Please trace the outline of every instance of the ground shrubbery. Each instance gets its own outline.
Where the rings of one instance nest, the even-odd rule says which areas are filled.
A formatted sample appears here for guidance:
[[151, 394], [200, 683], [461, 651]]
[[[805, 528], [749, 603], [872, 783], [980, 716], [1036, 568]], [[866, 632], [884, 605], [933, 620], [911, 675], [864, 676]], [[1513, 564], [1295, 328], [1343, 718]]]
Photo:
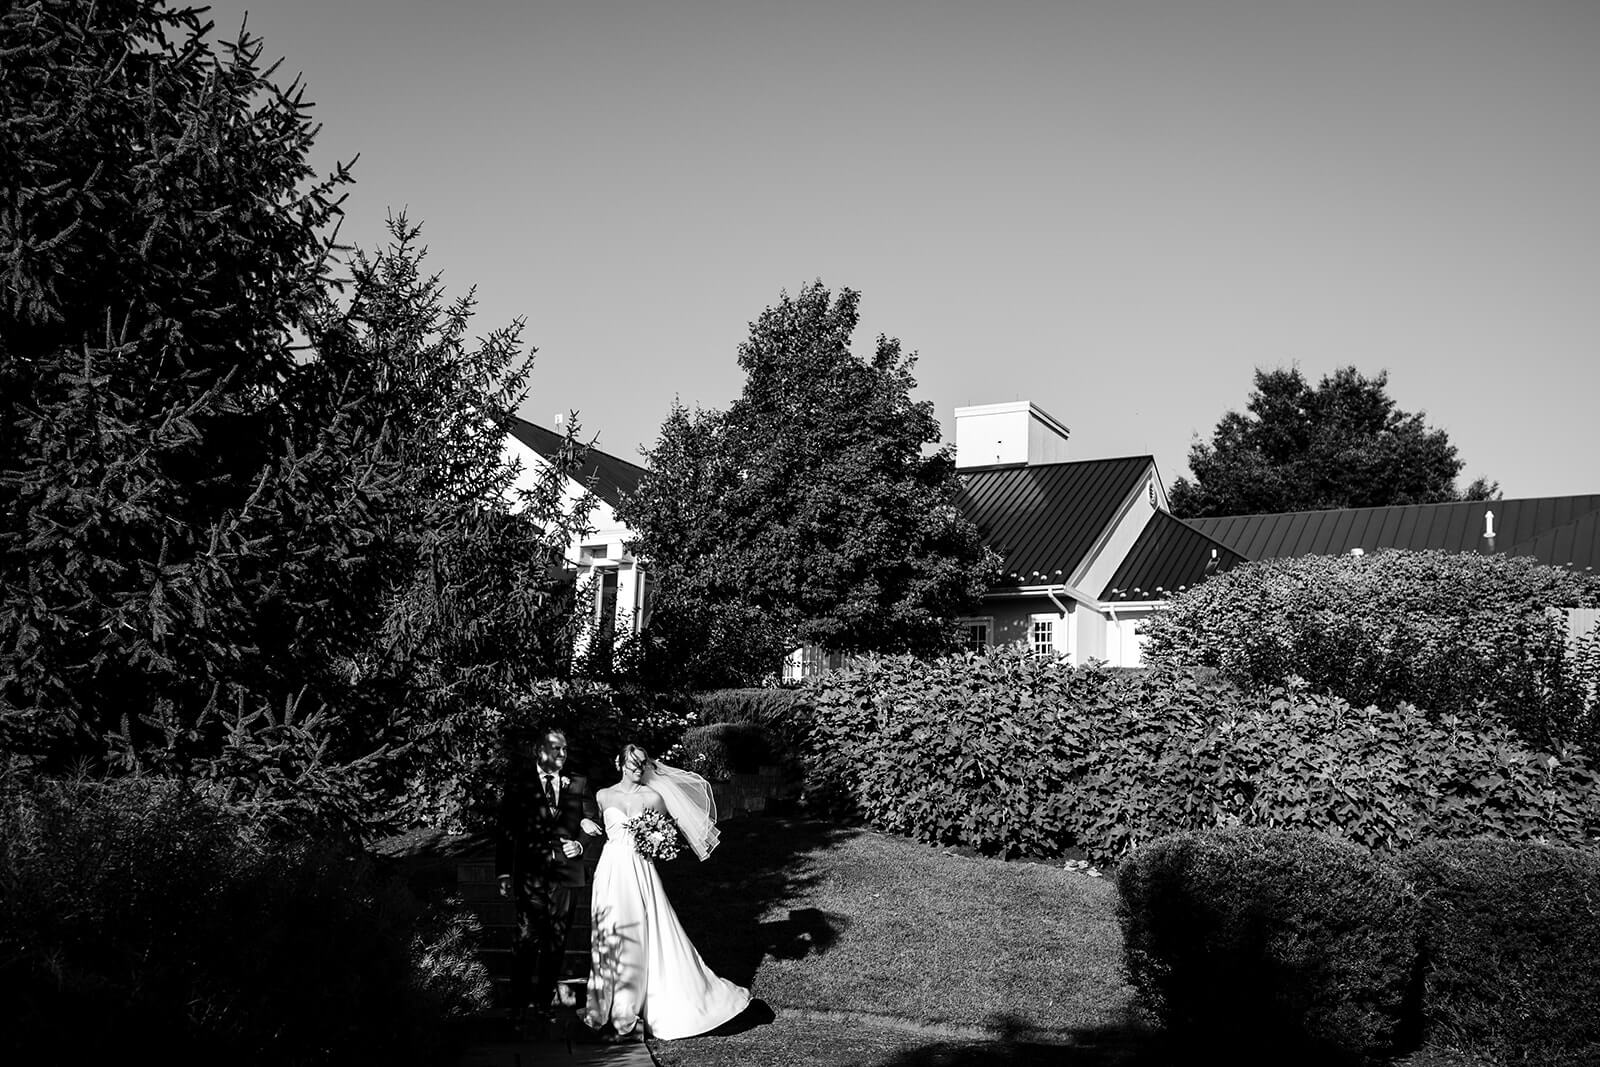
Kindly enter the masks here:
[[1221, 1043], [1237, 1053], [1251, 1047], [1288, 1056], [1290, 1048], [1360, 1057], [1393, 1051], [1406, 1039], [1406, 1019], [1415, 1017], [1416, 902], [1402, 878], [1373, 852], [1322, 834], [1244, 829], [1173, 835], [1136, 850], [1118, 869], [1119, 919], [1123, 927], [1130, 980], [1168, 1031]]
[[925, 664], [907, 657], [868, 658], [811, 686], [814, 722], [807, 772], [807, 794], [855, 809], [876, 827], [935, 843], [961, 843], [997, 855], [1054, 855], [1074, 845], [1109, 863], [1143, 842], [1179, 831], [1236, 825], [1322, 830], [1388, 852], [1438, 836], [1486, 836], [1579, 844], [1600, 832], [1600, 784], [1583, 759], [1540, 754], [1491, 717], [1437, 719], [1413, 708], [1360, 708], [1294, 687], [1255, 694], [1183, 671], [1110, 672], [1004, 652], [985, 657], [955, 656]]
[[1136, 850], [1118, 868], [1119, 909], [1130, 977], [1144, 1002], [1177, 1037], [1221, 1040], [1237, 1051], [1240, 1041], [1277, 1044], [1298, 1040], [1357, 1061], [1406, 1050], [1420, 1042], [1510, 1064], [1574, 1064], [1600, 1061], [1600, 1022], [1592, 1008], [1600, 997], [1600, 857], [1528, 841], [1439, 840], [1388, 857], [1320, 834], [1236, 829], [1174, 834]]
[[767, 749], [765, 761], [781, 768], [786, 777], [797, 782], [805, 777], [805, 756], [809, 748], [813, 718], [808, 690], [795, 688], [744, 688], [706, 691], [693, 696], [702, 725], [721, 723], [754, 725], [763, 732]]
[[493, 818], [511, 763], [536, 747], [546, 730], [557, 727], [566, 731], [570, 746], [568, 774], [588, 777], [595, 788], [616, 780], [615, 758], [625, 744], [642, 744], [654, 756], [671, 752], [697, 717], [691, 697], [612, 682], [581, 679], [539, 681], [510, 711], [491, 711], [452, 722], [451, 759], [439, 761], [440, 774], [413, 780], [405, 822], [458, 832], [484, 830]]
[[772, 746], [766, 731], [756, 723], [712, 723], [692, 727], [685, 732], [677, 760], [683, 767], [712, 780], [724, 780], [734, 774], [754, 773], [763, 765], [772, 762]]
[[48, 782], [6, 789], [0, 801], [0, 990], [9, 1022], [0, 1034], [0, 1048], [25, 1062], [149, 1059], [165, 1062], [418, 1064], [439, 1050], [446, 1017], [483, 1006], [488, 978], [473, 956], [471, 923], [446, 911], [426, 907], [363, 854], [331, 845], [275, 840], [267, 831], [230, 814], [202, 790], [177, 782], [134, 778], [110, 782]]
[[732, 688], [706, 691], [693, 695], [702, 722], [751, 723], [762, 726], [797, 747], [809, 733], [809, 697], [805, 690], [797, 688]]
[[1400, 869], [1421, 898], [1421, 939], [1427, 962], [1426, 1003], [1431, 1038], [1449, 1045], [1492, 1049], [1505, 1062], [1535, 1064], [1600, 1062], [1600, 949], [1600, 855], [1526, 842], [1444, 841], [1424, 844], [1399, 856]]
[[1600, 663], [1569, 655], [1563, 608], [1600, 603], [1600, 582], [1595, 577], [1541, 564], [1530, 558], [1464, 553], [1386, 551], [1364, 556], [1310, 557], [1257, 561], [1214, 576], [1177, 597], [1143, 627], [1145, 661], [1154, 666], [1207, 667], [1246, 689], [1262, 689], [1299, 676], [1313, 692], [1339, 696], [1356, 705], [1410, 703], [1440, 716], [1488, 709], [1540, 747], [1580, 743], [1600, 753], [1593, 689]]

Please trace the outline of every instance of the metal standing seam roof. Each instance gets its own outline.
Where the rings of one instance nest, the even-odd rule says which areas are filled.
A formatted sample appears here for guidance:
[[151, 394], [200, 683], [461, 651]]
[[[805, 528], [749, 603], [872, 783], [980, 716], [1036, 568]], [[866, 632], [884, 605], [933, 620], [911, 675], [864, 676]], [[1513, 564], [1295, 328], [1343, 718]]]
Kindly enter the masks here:
[[[621, 502], [623, 496], [636, 490], [647, 471], [642, 467], [605, 452], [591, 445], [587, 450], [576, 476], [578, 480], [591, 486], [596, 496], [614, 507]], [[555, 460], [565, 440], [565, 435], [514, 417], [510, 431], [516, 439], [546, 459]]]
[[1166, 599], [1198, 583], [1211, 573], [1219, 573], [1245, 561], [1245, 557], [1164, 511], [1157, 511], [1151, 515], [1144, 529], [1098, 597], [1103, 601], [1141, 601]]
[[1154, 468], [1153, 457], [1146, 455], [1112, 459], [969, 469], [958, 472], [961, 484], [958, 505], [987, 543], [1002, 555], [1007, 577], [1023, 583], [1068, 581], [1114, 520], [1122, 505]]
[[[1460, 502], [1185, 519], [1188, 525], [1250, 559], [1342, 554], [1358, 548], [1368, 552], [1389, 548], [1454, 552], [1491, 551], [1534, 556], [1545, 564], [1583, 569], [1600, 565], [1600, 494], [1577, 496]], [[1493, 511], [1495, 535], [1492, 545], [1485, 537], [1486, 513]]]

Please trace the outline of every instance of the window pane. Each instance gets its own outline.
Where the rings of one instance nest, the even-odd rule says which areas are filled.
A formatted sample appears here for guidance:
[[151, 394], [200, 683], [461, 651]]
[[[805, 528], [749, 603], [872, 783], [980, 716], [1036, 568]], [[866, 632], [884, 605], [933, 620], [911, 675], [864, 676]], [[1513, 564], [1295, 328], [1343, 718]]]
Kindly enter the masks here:
[[1047, 655], [1053, 653], [1054, 649], [1053, 634], [1053, 620], [1045, 619], [1034, 620], [1032, 627], [1031, 642], [1034, 655]]
[[989, 644], [987, 623], [971, 623], [966, 628], [966, 647], [968, 651], [981, 654], [987, 650]]

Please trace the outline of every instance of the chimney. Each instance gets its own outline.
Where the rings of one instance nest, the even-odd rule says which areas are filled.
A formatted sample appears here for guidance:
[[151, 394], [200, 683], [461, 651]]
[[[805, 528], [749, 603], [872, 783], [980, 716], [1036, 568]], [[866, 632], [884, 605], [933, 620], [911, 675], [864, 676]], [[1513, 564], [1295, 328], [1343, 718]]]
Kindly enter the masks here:
[[964, 469], [1001, 465], [1038, 465], [1067, 461], [1067, 441], [1070, 431], [1063, 423], [1030, 401], [955, 408], [956, 469]]

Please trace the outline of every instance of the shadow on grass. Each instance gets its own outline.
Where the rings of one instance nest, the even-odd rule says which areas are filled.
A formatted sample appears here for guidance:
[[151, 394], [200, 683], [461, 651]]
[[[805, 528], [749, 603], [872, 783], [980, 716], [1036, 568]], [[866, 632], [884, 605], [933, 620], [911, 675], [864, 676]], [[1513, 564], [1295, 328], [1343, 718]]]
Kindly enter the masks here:
[[720, 976], [749, 987], [764, 956], [793, 959], [828, 951], [848, 924], [848, 919], [813, 908], [789, 909], [784, 918], [767, 918], [769, 909], [804, 893], [818, 882], [817, 869], [807, 856], [833, 847], [862, 833], [860, 829], [821, 819], [753, 815], [720, 824], [721, 844], [709, 860], [701, 863], [688, 854], [659, 868], [669, 899], [706, 963]]
[[1179, 1039], [1134, 1020], [1119, 1025], [1070, 1031], [1041, 1039], [1037, 1032], [1015, 1017], [997, 1016], [986, 1020], [986, 1027], [997, 1032], [994, 1038], [937, 1040], [903, 1050], [888, 1058], [874, 1061], [870, 1067], [979, 1067], [1065, 1065], [1072, 1067], [1174, 1067], [1199, 1063], [1225, 1063], [1235, 1067], [1272, 1067], [1293, 1063], [1297, 1067], [1350, 1067], [1352, 1061], [1345, 1057], [1311, 1049], [1299, 1042], [1262, 1042], [1259, 1035], [1241, 1036], [1241, 1041]]

